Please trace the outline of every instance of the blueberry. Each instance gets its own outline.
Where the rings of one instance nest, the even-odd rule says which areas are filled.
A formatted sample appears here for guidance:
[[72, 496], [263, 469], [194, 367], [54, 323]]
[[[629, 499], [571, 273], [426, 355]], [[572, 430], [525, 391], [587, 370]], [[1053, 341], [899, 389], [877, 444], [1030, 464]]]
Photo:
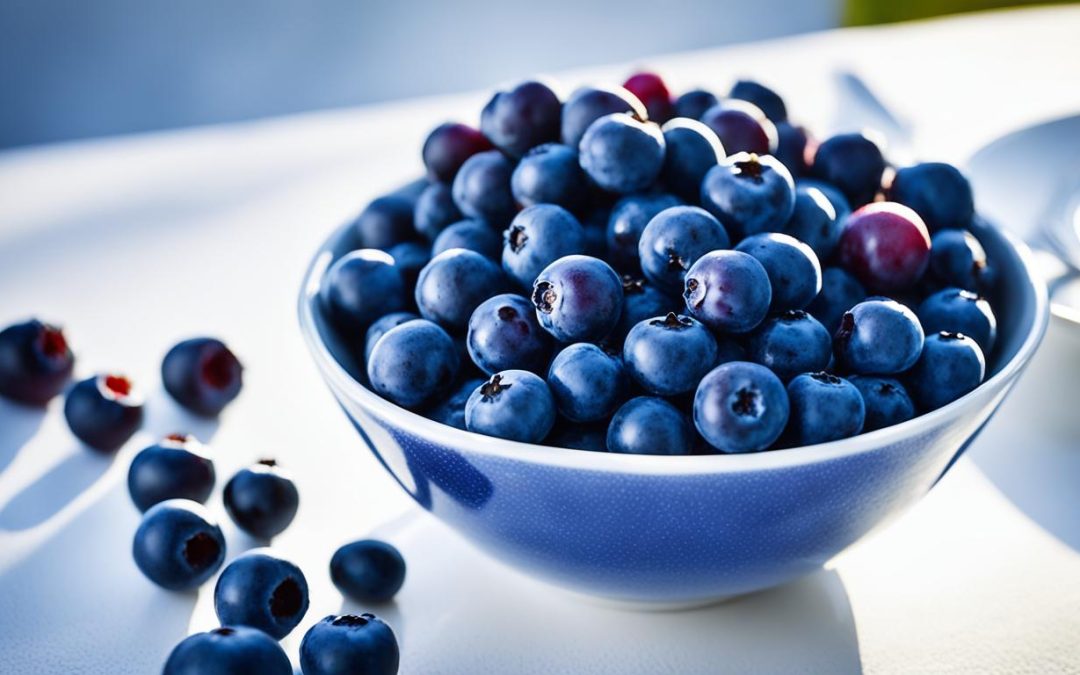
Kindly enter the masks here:
[[521, 370], [509, 370], [496, 374], [473, 392], [466, 405], [466, 425], [469, 431], [511, 440], [529, 443], [538, 443], [547, 436], [555, 422], [556, 408], [552, 395], [545, 381], [533, 373]]
[[775, 157], [743, 153], [727, 157], [707, 173], [701, 187], [701, 204], [716, 217], [736, 240], [762, 232], [779, 230], [790, 218], [794, 208], [795, 196], [793, 180], [787, 169]]
[[541, 204], [527, 207], [516, 216], [505, 233], [502, 254], [502, 265], [507, 274], [523, 288], [531, 288], [535, 279], [549, 264], [564, 256], [583, 253], [586, 245], [585, 231], [578, 220], [563, 207], [552, 204]]
[[398, 243], [415, 239], [415, 233], [413, 217], [415, 207], [412, 201], [400, 195], [386, 195], [373, 200], [358, 216], [352, 226], [355, 232], [356, 239], [360, 247], [374, 249], [387, 249]]
[[387, 542], [371, 539], [365, 539], [346, 544], [337, 549], [330, 562], [331, 579], [340, 592], [353, 601], [361, 603], [380, 603], [389, 601], [400, 589], [404, 582], [406, 570], [405, 561], [398, 549]]
[[976, 292], [984, 290], [990, 286], [991, 276], [985, 252], [979, 241], [968, 231], [952, 228], [938, 230], [932, 237], [929, 265], [929, 271], [937, 281], [947, 286], [953, 286]]
[[972, 338], [957, 333], [939, 332], [927, 337], [917, 362], [908, 375], [909, 391], [920, 408], [925, 411], [935, 410], [974, 390], [984, 380], [986, 365], [984, 356], [978, 345]]
[[484, 379], [476, 378], [464, 380], [445, 400], [436, 405], [426, 412], [427, 417], [437, 422], [463, 430], [466, 430], [465, 415], [465, 410], [468, 399], [475, 390], [484, 383]]
[[519, 295], [511, 294], [501, 294], [488, 299], [475, 310], [469, 322], [467, 341], [468, 352], [473, 362], [488, 375], [504, 370], [517, 369], [543, 373], [549, 363], [552, 339], [539, 325], [536, 319], [534, 308], [529, 300]]
[[403, 407], [413, 409], [421, 407], [436, 400], [454, 380], [459, 368], [460, 357], [454, 342], [444, 330], [429, 320], [413, 320], [390, 329], [376, 343], [367, 362], [367, 373], [373, 389], [380, 395]]
[[893, 300], [882, 298], [866, 300], [857, 304], [844, 314], [834, 338], [834, 348], [838, 361], [854, 374], [896, 374], [908, 369], [918, 360], [924, 339], [923, 330], [915, 314], [907, 307]]
[[949, 164], [933, 162], [919, 164], [897, 170], [888, 191], [889, 199], [908, 206], [918, 213], [931, 231], [947, 228], [967, 228], [974, 216], [974, 204], [971, 185], [958, 169]]
[[561, 142], [573, 149], [577, 149], [588, 127], [596, 120], [608, 114], [619, 113], [629, 114], [640, 120], [648, 120], [648, 115], [644, 106], [632, 93], [621, 87], [611, 89], [586, 87], [579, 89], [570, 96], [563, 106], [561, 126]]
[[319, 301], [324, 311], [338, 326], [349, 332], [358, 332], [363, 330], [374, 320], [388, 313], [403, 310], [406, 304], [406, 290], [404, 281], [393, 257], [385, 252], [372, 249], [363, 249], [350, 252], [335, 262], [326, 273], [319, 291]]
[[921, 278], [929, 263], [931, 242], [924, 223], [914, 211], [902, 205], [890, 202], [877, 202], [858, 209], [849, 216], [842, 231], [839, 249], [840, 262], [849, 270], [870, 290], [884, 292], [908, 290]]
[[716, 105], [719, 101], [715, 94], [706, 90], [700, 89], [694, 89], [679, 96], [674, 103], [674, 111], [676, 116], [690, 119], [699, 120], [706, 110]]
[[398, 671], [400, 655], [396, 637], [389, 626], [373, 614], [366, 613], [361, 615], [328, 616], [313, 626], [304, 637], [300, 647], [300, 662], [304, 675], [395, 675]]
[[163, 386], [170, 395], [185, 408], [200, 415], [216, 416], [233, 400], [238, 396], [242, 387], [242, 364], [223, 342], [217, 339], [204, 337], [185, 340], [172, 347], [163, 359], [161, 369]]
[[768, 87], [755, 81], [747, 80], [739, 80], [734, 83], [729, 93], [729, 98], [747, 101], [757, 106], [774, 124], [787, 121], [787, 110], [783, 99], [774, 91]]
[[692, 450], [693, 435], [685, 415], [669, 402], [659, 398], [642, 396], [629, 400], [617, 410], [610, 423], [607, 434], [607, 447], [610, 452], [626, 454], [659, 455], [688, 455]]
[[663, 124], [673, 116], [674, 109], [671, 94], [660, 76], [650, 72], [640, 72], [631, 76], [623, 83], [623, 87], [634, 95], [645, 106], [649, 119], [659, 124]]
[[0, 331], [0, 395], [26, 404], [42, 406], [62, 391], [71, 378], [74, 364], [74, 356], [61, 328], [32, 319], [25, 322], [11, 325]]
[[693, 406], [694, 421], [698, 431], [711, 446], [725, 453], [739, 453], [765, 450], [777, 440], [784, 429], [789, 417], [789, 402], [786, 389], [778, 377], [766, 367], [754, 363], [734, 361], [716, 367], [703, 378], [697, 389]]
[[186, 590], [196, 588], [211, 577], [222, 564], [225, 554], [225, 542], [221, 530], [208, 511], [196, 502], [180, 499], [172, 499], [157, 504], [147, 511], [135, 533], [132, 552], [136, 565], [147, 578], [157, 585], [170, 590]]
[[717, 343], [713, 335], [703, 324], [689, 317], [670, 313], [663, 317], [656, 317], [642, 321], [632, 328], [626, 338], [623, 350], [623, 359], [631, 376], [649, 393], [665, 396], [672, 396], [692, 391], [703, 376], [716, 365]]
[[479, 253], [463, 249], [451, 249], [436, 255], [421, 272], [415, 290], [415, 299], [421, 315], [426, 319], [435, 322], [456, 333], [464, 332], [472, 313], [482, 301], [506, 288], [504, 273], [495, 262]]
[[961, 333], [973, 339], [979, 346], [984, 355], [991, 354], [995, 341], [997, 328], [996, 319], [989, 302], [972, 292], [953, 287], [944, 289], [926, 298], [918, 307], [917, 314], [924, 331], [928, 334], [944, 331], [948, 332]]
[[571, 210], [579, 208], [587, 198], [587, 185], [586, 178], [579, 164], [576, 148], [556, 143], [548, 143], [531, 149], [522, 159], [514, 170], [511, 179], [511, 190], [518, 204], [525, 206], [545, 203], [558, 205]]
[[802, 373], [821, 371], [828, 367], [832, 356], [832, 342], [828, 331], [813, 317], [801, 310], [792, 310], [768, 319], [750, 334], [748, 346], [749, 359], [768, 367], [785, 382]]
[[414, 226], [416, 231], [429, 241], [433, 241], [446, 227], [462, 219], [462, 215], [454, 200], [451, 187], [447, 184], [435, 182], [431, 184], [422, 192], [415, 205], [414, 212]]
[[309, 607], [308, 585], [304, 574], [296, 565], [275, 555], [268, 549], [253, 549], [234, 559], [222, 572], [217, 581], [214, 592], [214, 609], [222, 625], [243, 625], [261, 630], [277, 640], [284, 638], [298, 625]]
[[635, 278], [629, 275], [623, 275], [622, 279], [624, 300], [618, 323], [609, 338], [616, 347], [620, 346], [631, 329], [639, 322], [653, 317], [664, 316], [670, 312], [685, 312], [685, 306], [679, 297], [669, 295], [644, 279]]
[[299, 495], [293, 480], [279, 468], [274, 459], [262, 459], [251, 467], [239, 470], [224, 487], [223, 500], [227, 512], [236, 525], [251, 536], [268, 541], [287, 529], [295, 517], [299, 503]]
[[219, 627], [207, 632], [197, 633], [186, 638], [174, 647], [164, 666], [163, 675], [293, 675], [292, 666], [285, 652], [276, 641], [261, 631], [243, 626]]
[[847, 198], [852, 207], [859, 207], [872, 201], [879, 190], [886, 164], [881, 149], [875, 141], [861, 133], [847, 133], [833, 136], [821, 143], [814, 156], [811, 171], [814, 176], [837, 187]]
[[546, 377], [559, 412], [568, 419], [575, 422], [590, 422], [608, 418], [624, 397], [627, 382], [622, 361], [616, 356], [611, 356], [595, 345], [586, 343], [576, 343], [565, 347], [552, 361]]
[[554, 428], [544, 442], [546, 446], [597, 452], [607, 452], [606, 440], [607, 426], [606, 421], [595, 424], [580, 424], [562, 420], [557, 422]]
[[540, 325], [561, 342], [595, 342], [609, 334], [617, 323], [623, 300], [622, 280], [605, 262], [588, 256], [572, 255], [556, 260], [539, 274], [533, 286], [532, 299]]
[[213, 461], [206, 455], [204, 447], [193, 436], [185, 434], [171, 434], [158, 443], [141, 450], [132, 461], [129, 467], [127, 482], [130, 496], [138, 509], [143, 512], [156, 504], [169, 499], [185, 499], [204, 504], [209, 497], [215, 483], [215, 471]]
[[585, 254], [603, 259], [608, 259], [607, 234], [607, 226], [611, 211], [611, 207], [603, 204], [588, 209], [581, 220], [585, 233]]
[[708, 253], [699, 258], [686, 274], [684, 297], [688, 309], [694, 317], [715, 331], [735, 333], [745, 333], [755, 328], [765, 318], [771, 302], [772, 294], [769, 278], [765, 269], [756, 258], [740, 251], [721, 250]]
[[365, 363], [370, 360], [372, 350], [379, 339], [387, 332], [391, 329], [404, 323], [420, 318], [419, 316], [410, 312], [396, 312], [384, 316], [372, 323], [365, 334], [364, 353]]
[[725, 156], [724, 149], [715, 133], [708, 127], [695, 119], [673, 118], [662, 126], [666, 146], [664, 162], [660, 179], [669, 190], [688, 202], [697, 202], [700, 198], [700, 187], [705, 174]]
[[787, 430], [790, 441], [795, 444], [805, 446], [837, 440], [856, 435], [862, 431], [865, 415], [865, 405], [859, 389], [846, 379], [824, 372], [805, 373], [794, 378], [788, 385], [787, 390], [790, 403], [790, 417]]
[[734, 361], [748, 361], [747, 351], [740, 341], [730, 336], [721, 336], [717, 338], [717, 358], [714, 365], [720, 365]]
[[664, 160], [665, 142], [659, 126], [651, 122], [642, 122], [624, 113], [616, 113], [603, 116], [590, 125], [580, 143], [579, 148], [581, 166], [589, 177], [602, 189], [622, 194], [643, 190], [653, 184], [659, 176]]
[[777, 138], [777, 145], [774, 156], [784, 164], [794, 178], [806, 175], [809, 171], [809, 165], [807, 159], [807, 150], [811, 145], [810, 135], [804, 127], [794, 125], [789, 122], [780, 122], [776, 124]]
[[557, 95], [545, 84], [535, 81], [526, 81], [507, 91], [497, 92], [482, 110], [480, 129], [495, 146], [511, 157], [521, 157], [530, 149], [543, 143], [552, 142], [559, 140], [561, 117], [561, 103]]
[[821, 190], [813, 186], [807, 187], [800, 183], [796, 187], [794, 209], [786, 224], [782, 228], [783, 232], [810, 246], [820, 260], [827, 260], [838, 246], [842, 229], [842, 223], [833, 204]]
[[665, 209], [680, 205], [681, 201], [673, 195], [662, 193], [631, 195], [619, 200], [612, 209], [607, 224], [607, 245], [611, 262], [617, 269], [628, 272], [636, 272], [639, 268], [638, 247], [641, 234], [651, 219]]
[[915, 416], [914, 405], [907, 391], [901, 383], [894, 379], [881, 377], [854, 375], [848, 379], [861, 392], [865, 406], [865, 419], [862, 431], [867, 432], [894, 425], [909, 420]]
[[483, 221], [468, 219], [454, 223], [441, 232], [435, 240], [432, 247], [432, 257], [436, 256], [451, 249], [458, 248], [474, 251], [496, 262], [500, 259], [503, 245], [503, 238], [500, 232]]
[[713, 130], [718, 136], [723, 147], [728, 154], [747, 152], [762, 155], [770, 155], [777, 149], [778, 141], [776, 127], [757, 106], [745, 101], [729, 99], [716, 104], [700, 115], [700, 121]]
[[433, 130], [426, 139], [421, 152], [430, 179], [448, 184], [452, 183], [461, 166], [473, 155], [493, 149], [491, 143], [480, 131], [461, 123], [444, 123]]
[[486, 221], [496, 228], [501, 228], [511, 219], [516, 211], [516, 207], [511, 189], [511, 178], [514, 167], [513, 163], [500, 152], [492, 150], [475, 154], [466, 161], [457, 174], [452, 185], [452, 191], [455, 202], [462, 213], [469, 217]]
[[772, 293], [770, 309], [774, 312], [805, 308], [820, 292], [822, 285], [820, 264], [814, 251], [806, 244], [786, 234], [774, 233], [762, 233], [745, 238], [735, 249], [754, 257], [762, 264], [769, 278]]
[[414, 287], [420, 272], [432, 256], [431, 247], [425, 243], [413, 242], [403, 242], [392, 247], [387, 251], [394, 260], [394, 264], [397, 268], [404, 284], [406, 301], [410, 300], [408, 291]]
[[638, 245], [638, 253], [642, 270], [648, 279], [665, 291], [677, 293], [683, 288], [686, 271], [703, 255], [712, 251], [730, 247], [731, 242], [725, 229], [710, 213], [699, 207], [691, 206], [676, 206], [664, 210], [652, 218], [642, 233]]
[[105, 453], [114, 452], [130, 439], [143, 423], [143, 398], [128, 378], [117, 374], [102, 374], [80, 381], [67, 394], [64, 405], [64, 415], [70, 429], [76, 437], [92, 449]]
[[836, 187], [824, 181], [811, 178], [802, 178], [797, 183], [797, 187], [802, 187], [808, 190], [812, 188], [816, 189], [822, 193], [832, 205], [836, 213], [837, 221], [842, 225], [846, 218], [851, 212], [851, 206], [844, 194]]
[[867, 297], [867, 291], [852, 274], [839, 267], [826, 267], [822, 273], [822, 288], [818, 295], [807, 307], [807, 311], [819, 321], [831, 335], [839, 328], [842, 315]]

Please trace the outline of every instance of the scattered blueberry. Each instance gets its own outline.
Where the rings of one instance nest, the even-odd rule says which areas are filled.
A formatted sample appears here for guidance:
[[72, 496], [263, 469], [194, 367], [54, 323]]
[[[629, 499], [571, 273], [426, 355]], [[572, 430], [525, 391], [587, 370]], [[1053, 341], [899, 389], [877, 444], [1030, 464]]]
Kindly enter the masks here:
[[461, 212], [469, 217], [483, 220], [496, 228], [501, 228], [511, 219], [516, 211], [516, 207], [511, 189], [511, 178], [514, 167], [513, 163], [498, 151], [493, 150], [475, 154], [468, 159], [457, 173], [452, 186], [453, 199]]
[[974, 340], [962, 334], [946, 332], [939, 332], [926, 337], [920, 357], [908, 375], [909, 391], [920, 408], [925, 411], [936, 410], [970, 392], [981, 383], [985, 375], [986, 363], [982, 351]]
[[953, 287], [944, 289], [926, 298], [917, 308], [917, 315], [926, 334], [938, 333], [943, 331], [963, 334], [973, 339], [979, 346], [984, 355], [991, 353], [996, 339], [997, 321], [989, 303], [983, 298], [972, 292]]
[[366, 613], [361, 615], [328, 616], [311, 627], [302, 640], [300, 648], [300, 662], [304, 675], [395, 675], [398, 671], [400, 655], [396, 638], [390, 627], [375, 615]]
[[748, 359], [767, 367], [785, 382], [802, 373], [822, 371], [828, 367], [832, 356], [832, 340], [827, 330], [813, 317], [801, 310], [790, 310], [768, 319], [750, 334], [748, 344]]
[[430, 179], [444, 183], [452, 183], [461, 166], [473, 155], [492, 149], [492, 143], [479, 131], [461, 123], [444, 123], [433, 130], [424, 142], [422, 156]]
[[690, 313], [697, 319], [714, 330], [733, 333], [745, 333], [755, 328], [765, 318], [770, 305], [772, 294], [769, 278], [765, 269], [756, 258], [740, 251], [721, 250], [708, 253], [699, 258], [686, 274], [684, 297]]
[[454, 200], [452, 190], [448, 184], [436, 182], [431, 184], [422, 192], [415, 205], [414, 212], [414, 226], [417, 232], [429, 241], [433, 241], [446, 227], [462, 219], [462, 215]]
[[527, 298], [514, 294], [500, 294], [492, 297], [482, 303], [474, 312], [469, 322], [467, 337], [468, 352], [474, 363], [488, 375], [504, 370], [517, 369], [541, 373], [545, 372], [550, 358], [552, 343], [551, 336], [540, 327], [536, 319], [534, 307]]
[[818, 295], [807, 307], [807, 311], [819, 321], [831, 335], [839, 328], [841, 316], [868, 296], [866, 290], [852, 274], [840, 267], [827, 267], [822, 272], [822, 288]]
[[405, 561], [398, 549], [387, 542], [371, 539], [365, 539], [346, 544], [337, 549], [330, 562], [331, 579], [340, 592], [351, 600], [361, 603], [379, 603], [386, 602], [393, 598], [404, 583], [406, 568]]
[[729, 93], [729, 98], [747, 101], [757, 106], [774, 124], [787, 121], [787, 110], [783, 99], [774, 91], [768, 87], [755, 81], [745, 80], [739, 80], [734, 83]]
[[933, 162], [898, 169], [888, 190], [889, 199], [910, 207], [920, 215], [931, 232], [946, 228], [967, 228], [974, 215], [974, 204], [971, 186], [967, 179], [953, 165]]
[[649, 194], [645, 193], [622, 198], [612, 208], [607, 224], [607, 246], [611, 262], [617, 269], [627, 272], [635, 272], [639, 270], [638, 247], [641, 234], [651, 219], [665, 209], [680, 205], [681, 201], [673, 195], [664, 193]]
[[296, 565], [273, 554], [267, 549], [253, 549], [234, 559], [222, 572], [217, 581], [214, 593], [215, 611], [222, 625], [243, 625], [261, 630], [277, 640], [284, 638], [298, 625], [309, 607], [308, 584], [302, 571]]
[[603, 261], [588, 256], [572, 255], [558, 259], [541, 272], [534, 283], [531, 297], [540, 325], [561, 342], [595, 342], [609, 334], [618, 321], [623, 299], [621, 278]]
[[715, 250], [728, 248], [731, 243], [726, 231], [716, 218], [702, 208], [693, 206], [679, 206], [666, 209], [652, 218], [642, 233], [638, 245], [638, 252], [641, 268], [646, 277], [666, 292], [677, 293], [682, 290], [687, 270], [703, 255]]
[[532, 148], [519, 162], [511, 177], [512, 192], [518, 204], [525, 206], [540, 204], [555, 204], [571, 210], [579, 208], [587, 196], [587, 179], [580, 167], [576, 148], [556, 143], [549, 143]]
[[938, 282], [948, 286], [953, 286], [975, 292], [987, 289], [990, 284], [991, 274], [985, 251], [974, 235], [967, 231], [953, 228], [939, 229], [931, 238], [932, 244], [930, 254], [929, 271]]
[[117, 374], [102, 374], [80, 381], [67, 394], [64, 406], [64, 413], [68, 426], [76, 437], [92, 449], [105, 453], [114, 452], [130, 439], [143, 423], [143, 398], [128, 378]]
[[774, 157], [740, 153], [728, 157], [707, 173], [701, 187], [701, 200], [704, 207], [718, 218], [735, 240], [762, 232], [779, 230], [790, 218], [794, 208], [795, 198], [794, 183], [788, 170]]
[[665, 396], [672, 396], [692, 391], [703, 376], [715, 366], [717, 355], [717, 343], [711, 332], [700, 322], [692, 318], [669, 313], [664, 317], [656, 317], [642, 321], [632, 328], [626, 338], [623, 350], [623, 359], [631, 376], [649, 393]]
[[149, 580], [168, 590], [186, 590], [196, 588], [211, 577], [222, 564], [225, 554], [225, 542], [222, 532], [208, 511], [196, 502], [180, 499], [171, 499], [153, 506], [145, 513], [134, 537], [132, 550], [136, 565]]
[[404, 323], [389, 330], [375, 344], [367, 363], [367, 373], [373, 389], [380, 395], [403, 407], [413, 409], [421, 407], [436, 400], [454, 380], [459, 368], [460, 358], [454, 342], [444, 330], [430, 321], [415, 320]]
[[623, 83], [623, 87], [634, 95], [645, 106], [649, 119], [659, 124], [663, 124], [673, 116], [673, 104], [670, 92], [660, 76], [650, 72], [640, 72], [631, 76]]
[[400, 195], [386, 195], [371, 202], [360, 214], [354, 222], [353, 226], [359, 247], [385, 250], [398, 243], [414, 239], [415, 235], [413, 216], [415, 207], [412, 201]]
[[465, 415], [466, 403], [473, 392], [486, 381], [479, 378], [472, 378], [464, 381], [444, 400], [426, 412], [428, 418], [446, 425], [462, 430], [466, 430]]
[[839, 243], [843, 224], [833, 204], [821, 190], [812, 186], [808, 187], [800, 183], [796, 187], [794, 209], [786, 224], [782, 228], [783, 232], [805, 243], [813, 249], [819, 260], [827, 260], [835, 250]]
[[771, 311], [780, 312], [792, 309], [804, 309], [821, 291], [821, 269], [817, 256], [809, 246], [789, 235], [777, 233], [763, 233], [744, 238], [735, 250], [751, 255], [761, 263], [767, 273], [772, 291]]
[[192, 635], [177, 644], [170, 654], [165, 664], [162, 675], [293, 675], [292, 666], [285, 652], [276, 641], [262, 631], [243, 626], [227, 626]]
[[787, 392], [781, 380], [768, 368], [754, 363], [734, 361], [716, 367], [702, 379], [697, 389], [693, 406], [694, 422], [698, 431], [711, 446], [724, 453], [740, 453], [764, 450], [769, 447], [779, 438], [787, 423], [789, 415], [789, 402]]
[[674, 103], [674, 112], [677, 117], [699, 120], [706, 111], [717, 104], [719, 100], [714, 93], [701, 89], [695, 89], [678, 96]]
[[293, 520], [299, 506], [299, 495], [293, 480], [279, 468], [274, 459], [262, 459], [252, 466], [238, 471], [226, 484], [223, 494], [224, 505], [230, 517], [239, 528], [256, 538], [269, 540], [286, 530]]
[[787, 387], [790, 404], [790, 415], [787, 431], [792, 442], [801, 446], [817, 444], [850, 437], [861, 433], [865, 416], [865, 406], [860, 390], [847, 380], [825, 372], [817, 372], [812, 374], [805, 373], [794, 378]]
[[552, 395], [545, 381], [533, 373], [521, 370], [509, 370], [496, 374], [473, 392], [466, 406], [466, 425], [469, 431], [511, 440], [529, 443], [538, 443], [547, 436], [555, 422], [556, 408]]
[[406, 292], [405, 283], [393, 257], [388, 252], [372, 249], [363, 249], [350, 252], [335, 262], [329, 269], [319, 291], [319, 300], [324, 310], [332, 320], [345, 330], [351, 332], [363, 331], [371, 322], [387, 313], [404, 310], [406, 303]]
[[436, 255], [420, 273], [415, 290], [415, 300], [421, 314], [424, 318], [442, 325], [451, 332], [460, 333], [464, 331], [473, 312], [479, 304], [492, 295], [501, 291], [506, 287], [504, 271], [494, 262], [478, 252], [462, 249], [451, 249]]
[[129, 467], [127, 482], [130, 495], [139, 511], [145, 511], [155, 504], [171, 499], [185, 499], [204, 504], [212, 492], [215, 481], [215, 471], [213, 462], [206, 454], [203, 446], [193, 436], [185, 434], [171, 434], [158, 443], [143, 449], [134, 458]]
[[642, 122], [625, 113], [615, 113], [600, 118], [590, 125], [581, 141], [579, 148], [581, 166], [591, 179], [603, 189], [613, 192], [623, 194], [639, 191], [648, 187], [657, 179], [663, 166], [665, 149], [665, 142], [659, 126], [651, 122]]
[[879, 145], [872, 139], [861, 133], [847, 133], [831, 137], [820, 144], [815, 153], [811, 169], [814, 176], [837, 187], [846, 197], [853, 207], [859, 207], [872, 201], [881, 187], [881, 183], [886, 164]]
[[911, 288], [922, 276], [929, 262], [931, 241], [925, 226], [917, 214], [905, 206], [890, 202], [879, 202], [862, 207], [852, 213], [846, 221], [841, 237], [839, 251], [841, 263], [872, 291], [897, 291]]
[[404, 323], [420, 318], [419, 316], [410, 312], [395, 312], [384, 316], [372, 323], [365, 335], [364, 357], [365, 363], [370, 360], [372, 350], [379, 339], [387, 332], [391, 329]]
[[[403, 242], [392, 247], [387, 251], [394, 260], [394, 265], [398, 270], [406, 289], [413, 288], [421, 270], [430, 260], [432, 256], [431, 248], [427, 243], [411, 242]], [[411, 300], [406, 292], [406, 301]]]
[[909, 420], [915, 416], [914, 405], [907, 391], [899, 381], [889, 378], [871, 376], [855, 375], [847, 379], [861, 392], [865, 406], [865, 419], [862, 431], [867, 432], [894, 425]]
[[842, 316], [834, 341], [834, 348], [838, 361], [851, 372], [859, 374], [895, 374], [909, 369], [917, 360], [923, 345], [924, 333], [917, 317], [908, 307], [887, 298], [872, 298], [857, 304]]
[[535, 278], [549, 265], [563, 256], [584, 253], [586, 242], [585, 232], [579, 221], [563, 207], [552, 204], [540, 204], [525, 208], [514, 219], [505, 233], [502, 251], [502, 265], [507, 274], [523, 288], [531, 288]]
[[575, 91], [565, 103], [562, 110], [561, 133], [562, 143], [573, 149], [578, 149], [585, 132], [594, 121], [608, 114], [625, 113], [633, 116], [640, 120], [648, 120], [648, 115], [644, 106], [632, 93], [621, 87], [611, 89], [587, 87]]
[[627, 382], [622, 361], [616, 356], [609, 355], [596, 345], [585, 343], [575, 343], [560, 351], [552, 361], [547, 374], [547, 381], [559, 412], [568, 419], [575, 422], [593, 422], [609, 417], [624, 397]]
[[688, 202], [697, 202], [700, 198], [700, 185], [707, 172], [725, 156], [725, 151], [715, 133], [708, 127], [695, 119], [673, 118], [662, 126], [666, 146], [664, 162], [660, 179], [669, 190]]
[[499, 261], [503, 245], [503, 237], [500, 232], [483, 221], [471, 219], [466, 219], [453, 224], [448, 227], [440, 233], [433, 243], [431, 253], [433, 257], [451, 249], [458, 248], [474, 251], [494, 261]]
[[71, 378], [74, 365], [74, 356], [61, 328], [32, 319], [25, 322], [9, 326], [0, 331], [0, 395], [26, 404], [42, 406], [62, 391]]
[[778, 141], [774, 156], [786, 166], [793, 177], [800, 177], [806, 175], [810, 169], [808, 161], [808, 150], [813, 151], [812, 142], [808, 132], [804, 127], [791, 124], [790, 122], [778, 122], [776, 128]]
[[700, 121], [713, 130], [719, 138], [722, 146], [728, 154], [748, 152], [763, 155], [770, 155], [776, 150], [778, 143], [776, 127], [759, 108], [751, 103], [736, 99], [727, 99], [706, 110], [700, 117]]
[[642, 396], [629, 400], [618, 409], [612, 419], [607, 432], [607, 447], [609, 452], [625, 454], [656, 455], [690, 455], [693, 442], [693, 435], [685, 415], [669, 402], [660, 398]]
[[497, 92], [484, 108], [481, 114], [481, 130], [494, 145], [511, 157], [520, 157], [533, 147], [544, 143], [557, 141], [560, 135], [561, 103], [557, 95], [545, 84], [535, 81], [526, 81], [507, 91]]

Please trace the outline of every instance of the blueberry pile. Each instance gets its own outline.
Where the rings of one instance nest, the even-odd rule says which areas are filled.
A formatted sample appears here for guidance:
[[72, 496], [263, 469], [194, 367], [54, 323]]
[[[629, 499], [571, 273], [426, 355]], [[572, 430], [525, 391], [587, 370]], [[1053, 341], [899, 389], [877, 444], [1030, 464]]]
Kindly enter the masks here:
[[975, 215], [971, 186], [957, 168], [941, 162], [894, 168], [870, 135], [849, 132], [819, 141], [789, 119], [784, 99], [760, 82], [738, 81], [724, 98], [699, 88], [674, 98], [659, 75], [638, 72], [618, 88], [581, 88], [563, 100], [544, 82], [528, 81], [495, 94], [481, 112], [479, 128], [452, 122], [435, 127], [422, 146], [427, 183], [378, 198], [364, 209], [350, 229], [354, 248], [327, 269], [318, 301], [361, 367], [355, 376], [380, 396], [441, 423], [500, 438], [586, 450], [641, 454], [743, 453], [826, 442], [889, 426], [943, 406], [973, 390], [984, 379], [995, 336], [994, 269], [970, 227]]

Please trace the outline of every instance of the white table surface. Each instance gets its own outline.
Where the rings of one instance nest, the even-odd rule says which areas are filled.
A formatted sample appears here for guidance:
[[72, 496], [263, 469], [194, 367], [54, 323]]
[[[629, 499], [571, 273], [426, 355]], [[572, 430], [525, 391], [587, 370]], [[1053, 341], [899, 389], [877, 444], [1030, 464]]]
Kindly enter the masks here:
[[[117, 368], [130, 374], [150, 392], [146, 427], [111, 461], [81, 448], [64, 426], [58, 400], [44, 414], [0, 402], [0, 673], [153, 673], [182, 636], [215, 626], [210, 583], [197, 594], [165, 593], [141, 577], [130, 558], [130, 540], [139, 518], [125, 491], [126, 467], [134, 452], [162, 434], [184, 428], [213, 445], [220, 481], [258, 456], [274, 455], [293, 472], [303, 495], [298, 518], [273, 546], [305, 568], [311, 587], [311, 610], [284, 645], [294, 659], [302, 633], [316, 619], [344, 608], [328, 577], [327, 562], [336, 545], [373, 532], [400, 545], [409, 563], [408, 581], [394, 604], [377, 609], [397, 630], [403, 650], [402, 673], [688, 673], [747, 672], [895, 673], [1080, 672], [1080, 339], [1056, 321], [1024, 379], [976, 444], [932, 493], [909, 513], [834, 560], [825, 570], [790, 585], [701, 610], [671, 613], [634, 613], [598, 607], [553, 590], [484, 557], [409, 501], [360, 443], [317, 376], [298, 335], [293, 307], [300, 275], [321, 238], [369, 199], [420, 172], [419, 146], [428, 128], [447, 118], [476, 119], [484, 92], [240, 124], [0, 153], [0, 324], [34, 314], [66, 324], [78, 355], [78, 374]], [[982, 15], [886, 28], [844, 31], [645, 60], [679, 89], [699, 84], [721, 89], [735, 75], [754, 74], [784, 92], [794, 116], [825, 130], [837, 118], [831, 71], [852, 67], [915, 125], [920, 155], [961, 161], [984, 143], [1012, 129], [1080, 110], [1080, 7]], [[176, 340], [198, 333], [226, 338], [246, 363], [244, 394], [216, 424], [189, 418], [160, 393], [157, 371], [162, 353]], [[617, 81], [628, 65], [566, 74], [567, 84]], [[251, 544], [226, 521], [217, 491], [209, 504], [223, 519], [232, 556]]]

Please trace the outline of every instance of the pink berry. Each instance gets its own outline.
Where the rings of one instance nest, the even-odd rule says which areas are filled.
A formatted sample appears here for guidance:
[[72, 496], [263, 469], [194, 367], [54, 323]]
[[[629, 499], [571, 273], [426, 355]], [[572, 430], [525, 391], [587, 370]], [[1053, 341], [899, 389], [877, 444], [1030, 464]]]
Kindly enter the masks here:
[[668, 88], [659, 75], [649, 72], [640, 72], [631, 76], [624, 82], [623, 87], [635, 95], [645, 106], [650, 120], [662, 125], [675, 114], [672, 98]]
[[909, 288], [919, 280], [928, 265], [931, 243], [927, 228], [918, 214], [910, 208], [894, 202], [879, 202], [866, 205], [852, 213], [846, 224], [840, 240], [840, 257], [842, 265], [850, 271], [867, 287], [876, 291], [893, 291]]

